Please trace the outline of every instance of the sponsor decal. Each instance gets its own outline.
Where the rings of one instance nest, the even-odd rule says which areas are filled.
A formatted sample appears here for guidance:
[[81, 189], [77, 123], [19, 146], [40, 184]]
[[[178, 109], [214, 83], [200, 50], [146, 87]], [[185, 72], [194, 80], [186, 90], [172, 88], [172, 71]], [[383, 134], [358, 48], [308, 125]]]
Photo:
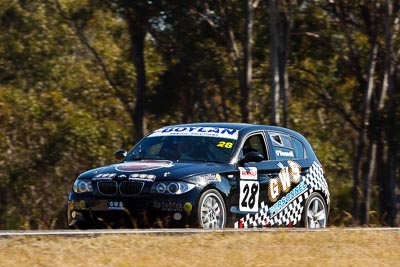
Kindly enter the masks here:
[[299, 184], [301, 177], [300, 171], [301, 173], [301, 166], [297, 163], [293, 161], [288, 161], [288, 166], [285, 167], [280, 161], [278, 165], [281, 169], [279, 173], [278, 178], [273, 178], [269, 180], [268, 187], [268, 197], [271, 202], [276, 202], [282, 192], [287, 193], [289, 191], [293, 184]]
[[145, 161], [141, 161], [127, 162], [116, 165], [115, 169], [119, 171], [131, 172], [142, 171], [146, 171], [158, 169], [163, 168], [168, 168], [173, 166], [173, 162], [168, 160], [143, 160]]
[[152, 182], [156, 179], [156, 175], [150, 174], [146, 174], [134, 173], [129, 176], [129, 180], [137, 181]]
[[302, 182], [299, 184], [291, 191], [285, 196], [283, 197], [269, 209], [270, 214], [273, 215], [278, 212], [296, 197], [300, 194], [302, 194], [306, 189], [307, 191], [307, 187], [304, 182]]
[[109, 201], [108, 204], [108, 208], [112, 210], [122, 210], [124, 209], [124, 205], [122, 201]]
[[162, 136], [180, 135], [185, 136], [195, 136], [214, 137], [218, 137], [232, 139], [238, 139], [238, 131], [233, 129], [226, 128], [208, 127], [166, 127], [157, 130], [152, 133], [149, 137]]
[[105, 173], [103, 174], [98, 174], [92, 178], [93, 181], [102, 180], [111, 180], [116, 176], [118, 175], [115, 173]]
[[279, 150], [276, 150], [276, 155], [278, 156], [293, 157], [294, 157], [294, 155], [293, 151], [287, 152]]
[[251, 180], [257, 180], [257, 168], [255, 167], [250, 167], [242, 168], [244, 167], [239, 167], [240, 175], [240, 179]]
[[113, 179], [109, 177], [94, 177], [93, 176], [92, 181], [102, 181], [109, 180], [109, 181]]
[[[184, 204], [173, 201], [154, 201], [153, 206], [154, 208], [159, 209], [163, 211], [178, 211], [182, 212], [184, 210], [183, 205]], [[187, 204], [186, 202], [185, 204]], [[186, 208], [188, 208], [187, 206]]]
[[258, 212], [259, 189], [259, 183], [257, 180], [257, 167], [248, 167], [244, 168], [239, 166], [240, 178], [240, 187], [239, 206], [239, 210], [241, 211], [254, 212]]
[[278, 179], [273, 178], [271, 179], [270, 180], [268, 186], [268, 198], [269, 198], [271, 202], [275, 202], [278, 198], [282, 190], [282, 186]]
[[277, 202], [270, 207], [264, 202], [261, 203], [259, 209], [256, 214], [248, 214], [234, 223], [234, 228], [263, 227], [269, 227], [277, 225], [285, 225], [289, 227], [294, 225], [301, 220], [304, 208], [304, 203], [311, 193], [317, 190], [322, 191], [329, 204], [329, 195], [328, 186], [324, 177], [322, 168], [318, 162], [314, 162], [306, 175], [301, 176], [300, 172], [301, 170], [300, 166], [295, 161], [288, 161], [289, 175], [293, 181], [301, 181], [288, 193]]
[[201, 175], [197, 176], [196, 182], [202, 185], [205, 185], [209, 183], [214, 181], [221, 182], [221, 177], [218, 173], [216, 174], [209, 174]]

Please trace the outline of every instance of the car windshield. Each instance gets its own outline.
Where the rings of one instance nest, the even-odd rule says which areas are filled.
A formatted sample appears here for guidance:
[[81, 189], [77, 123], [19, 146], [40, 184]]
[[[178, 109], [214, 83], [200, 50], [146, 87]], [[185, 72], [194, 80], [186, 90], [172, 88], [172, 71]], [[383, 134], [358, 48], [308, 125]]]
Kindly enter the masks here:
[[[166, 133], [158, 131], [150, 135], [139, 143], [133, 148], [125, 159], [127, 161], [147, 159], [183, 160], [192, 161], [217, 162], [227, 162], [231, 154], [237, 139], [237, 132], [232, 136], [228, 135], [232, 132], [220, 134], [205, 134], [203, 131], [195, 135], [192, 131], [189, 136], [179, 131], [180, 134]], [[201, 129], [204, 131], [205, 127]]]
[[185, 160], [211, 162], [226, 162], [230, 156], [236, 140], [213, 137], [202, 137], [180, 136], [168, 136], [160, 137], [148, 137], [134, 147], [125, 160], [130, 161], [130, 160], [153, 159], [178, 160]]

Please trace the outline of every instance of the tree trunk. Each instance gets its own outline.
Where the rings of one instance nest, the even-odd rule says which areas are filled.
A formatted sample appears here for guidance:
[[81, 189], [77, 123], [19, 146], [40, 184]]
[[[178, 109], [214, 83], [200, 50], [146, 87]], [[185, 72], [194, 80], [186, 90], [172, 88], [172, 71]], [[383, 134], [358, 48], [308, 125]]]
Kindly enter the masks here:
[[[358, 185], [360, 169], [364, 160], [368, 161], [369, 157], [364, 157], [365, 145], [371, 146], [367, 150], [370, 154], [371, 157], [376, 150], [372, 149], [372, 142], [368, 142], [368, 135], [371, 110], [371, 102], [374, 85], [374, 75], [375, 71], [378, 47], [373, 39], [371, 42], [371, 49], [367, 82], [367, 87], [365, 90], [364, 95], [362, 115], [362, 126], [359, 133], [358, 151], [354, 168], [354, 180], [353, 197], [357, 204], [358, 203], [359, 189]], [[368, 223], [368, 219], [370, 195], [370, 187], [371, 175], [373, 174], [375, 167], [375, 161], [372, 161], [366, 164], [370, 166], [362, 172], [363, 179], [363, 190], [361, 210], [361, 223], [365, 224]], [[358, 215], [354, 218], [358, 221]], [[357, 210], [352, 211], [357, 214]], [[353, 209], [356, 209], [356, 205]]]
[[[387, 107], [388, 113], [387, 143], [388, 143], [387, 156], [386, 158], [387, 162], [385, 171], [382, 176], [378, 177], [378, 181], [381, 189], [380, 192], [380, 208], [379, 212], [381, 220], [384, 224], [391, 226], [395, 226], [395, 222], [397, 214], [396, 178], [396, 162], [397, 144], [395, 140], [396, 131], [393, 131], [396, 127], [395, 109], [396, 103], [394, 80], [395, 72], [394, 73], [395, 66], [393, 62], [396, 62], [392, 46], [392, 39], [396, 39], [392, 32], [393, 3], [389, 0], [385, 0], [385, 50], [384, 73], [384, 77], [382, 87], [382, 94], [380, 98], [380, 105], [383, 109], [383, 104], [387, 91], [388, 97], [388, 103]], [[399, 20], [395, 20], [394, 28], [394, 32], [397, 33], [399, 29]]]
[[134, 14], [128, 9], [126, 12], [126, 17], [130, 36], [131, 44], [131, 54], [133, 63], [135, 67], [136, 73], [136, 104], [134, 114], [130, 115], [134, 118], [133, 119], [135, 126], [135, 138], [137, 142], [142, 139], [147, 132], [146, 118], [145, 114], [146, 92], [147, 91], [146, 78], [145, 64], [144, 55], [144, 48], [146, 32], [145, 28], [135, 19]]
[[377, 159], [377, 145], [374, 141], [374, 143], [370, 142], [367, 160], [366, 165], [368, 166], [365, 171], [365, 173], [363, 177], [363, 199], [361, 207], [361, 224], [366, 225], [364, 224], [369, 224], [370, 205], [371, 199], [371, 183], [372, 179], [375, 174], [376, 165]]
[[253, 33], [254, 11], [258, 4], [259, 0], [246, 0], [246, 9], [244, 31], [244, 39], [242, 44], [243, 50], [243, 54], [241, 55], [235, 36], [234, 32], [228, 20], [226, 11], [227, 5], [225, 1], [218, 1], [221, 14], [221, 19], [225, 27], [225, 34], [227, 42], [233, 54], [233, 59], [236, 69], [236, 73], [239, 81], [240, 93], [240, 107], [242, 122], [248, 123], [251, 119], [250, 104], [250, 99], [252, 84], [252, 54], [251, 56], [253, 41]]
[[280, 96], [280, 88], [279, 65], [278, 38], [277, 28], [278, 20], [278, 15], [277, 0], [269, 0], [270, 22], [270, 30], [271, 46], [270, 50], [271, 78], [271, 104], [270, 125], [280, 125], [280, 114], [279, 110]]
[[289, 100], [290, 96], [289, 85], [289, 76], [287, 68], [287, 62], [288, 56], [290, 52], [290, 39], [292, 27], [293, 26], [291, 10], [291, 5], [290, 0], [286, 0], [286, 10], [283, 16], [281, 17], [285, 20], [281, 23], [280, 32], [281, 32], [279, 40], [279, 75], [280, 87], [282, 98], [283, 106], [282, 111], [282, 118], [283, 116], [282, 125], [284, 127], [288, 127], [289, 111]]
[[250, 112], [250, 94], [252, 86], [252, 54], [251, 56], [253, 41], [253, 29], [254, 11], [253, 0], [247, 0], [246, 7], [245, 32], [245, 36], [243, 50], [244, 48], [243, 55], [244, 59], [243, 68], [243, 83], [241, 87], [241, 99], [240, 104], [242, 117], [242, 121], [247, 123], [251, 121]]

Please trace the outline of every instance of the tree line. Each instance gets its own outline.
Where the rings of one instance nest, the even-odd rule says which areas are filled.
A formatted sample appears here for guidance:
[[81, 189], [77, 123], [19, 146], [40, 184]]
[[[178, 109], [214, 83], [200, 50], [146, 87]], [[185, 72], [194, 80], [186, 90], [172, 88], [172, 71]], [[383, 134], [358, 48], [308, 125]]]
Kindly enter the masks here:
[[309, 139], [325, 168], [332, 195], [331, 225], [395, 225], [399, 223], [398, 206], [400, 123], [399, 58], [400, 54], [399, 19], [400, 1], [336, 0], [244, 0], [191, 1], [169, 0], [147, 1], [111, 0], [10, 0], [0, 2], [0, 164], [0, 229], [49, 229], [65, 227], [65, 208], [68, 192], [76, 176], [86, 169], [113, 162], [113, 150], [130, 147], [150, 131], [167, 124], [207, 121], [244, 122], [285, 126], [301, 132]]

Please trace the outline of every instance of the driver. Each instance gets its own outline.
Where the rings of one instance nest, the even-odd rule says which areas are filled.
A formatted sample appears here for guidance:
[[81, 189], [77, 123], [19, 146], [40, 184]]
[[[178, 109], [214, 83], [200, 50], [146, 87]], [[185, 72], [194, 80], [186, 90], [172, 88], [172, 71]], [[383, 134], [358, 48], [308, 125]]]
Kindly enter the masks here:
[[186, 140], [181, 139], [183, 138], [175, 138], [172, 142], [165, 146], [160, 152], [161, 156], [165, 158], [173, 160], [184, 159], [190, 159], [190, 158], [187, 154], [191, 152], [192, 150], [192, 145]]

